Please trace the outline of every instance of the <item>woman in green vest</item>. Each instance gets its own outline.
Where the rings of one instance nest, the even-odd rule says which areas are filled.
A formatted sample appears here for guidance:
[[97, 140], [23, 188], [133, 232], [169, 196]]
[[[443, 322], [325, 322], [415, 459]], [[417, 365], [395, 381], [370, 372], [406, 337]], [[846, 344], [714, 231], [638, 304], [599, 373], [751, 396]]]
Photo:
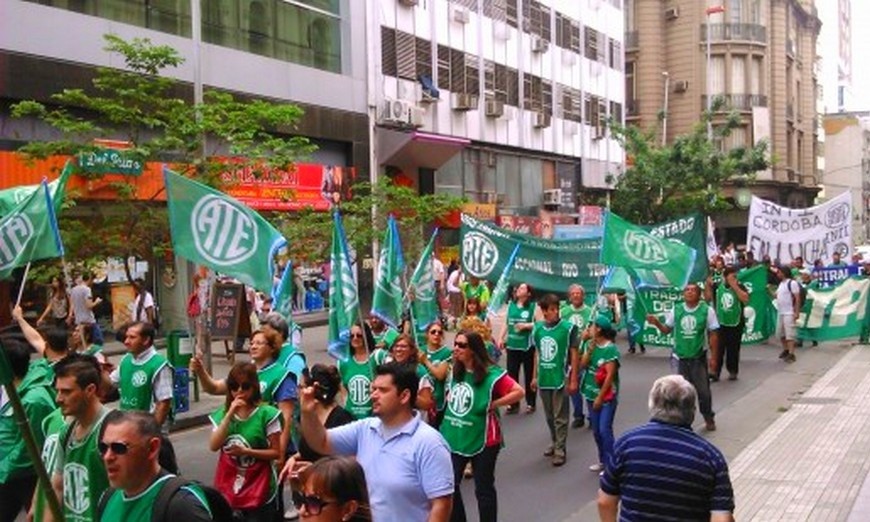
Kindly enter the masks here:
[[374, 354], [368, 352], [374, 344], [367, 345], [365, 337], [372, 341], [370, 332], [355, 324], [350, 328], [350, 357], [344, 361], [338, 361], [337, 366], [345, 396], [344, 408], [357, 420], [371, 416], [372, 406], [370, 394], [371, 390], [371, 384], [374, 378], [374, 369], [378, 363], [375, 359]]
[[407, 334], [400, 334], [394, 343], [390, 355], [386, 358], [385, 362], [394, 361], [401, 364], [406, 364], [414, 368], [419, 380], [419, 385], [415, 407], [423, 412], [427, 412], [435, 406], [434, 395], [433, 390], [434, 386], [428, 375], [427, 369], [419, 362], [419, 352], [412, 336]]
[[466, 516], [460, 489], [465, 463], [472, 462], [480, 522], [494, 522], [498, 520], [494, 473], [497, 457], [503, 443], [503, 438], [497, 408], [513, 404], [524, 396], [524, 389], [501, 368], [493, 363], [488, 355], [484, 339], [476, 332], [462, 330], [456, 334], [453, 352], [453, 370], [447, 389], [447, 404], [444, 418], [440, 430], [451, 450], [455, 484], [453, 508], [451, 522], [465, 522]]
[[443, 417], [445, 404], [445, 384], [450, 368], [450, 362], [452, 355], [451, 349], [444, 344], [444, 326], [437, 320], [430, 323], [426, 329], [426, 348], [419, 351], [418, 363], [427, 370], [429, 378], [433, 385], [434, 407], [429, 413], [429, 423], [437, 429]]
[[591, 465], [590, 471], [601, 472], [612, 455], [614, 441], [613, 424], [618, 402], [619, 378], [618, 374], [620, 363], [619, 351], [614, 342], [617, 332], [608, 315], [600, 313], [595, 319], [590, 330], [592, 337], [582, 358], [580, 366], [585, 369], [581, 391], [587, 402], [590, 423], [598, 449], [598, 462]]
[[[535, 321], [534, 315], [535, 305], [531, 298], [532, 294], [532, 287], [526, 283], [519, 283], [514, 289], [514, 299], [508, 305], [506, 316], [505, 325], [500, 334], [499, 347], [507, 353], [507, 370], [509, 374], [515, 381], [519, 382], [519, 375], [521, 367], [524, 374], [526, 412], [531, 413], [535, 411], [536, 403], [536, 394], [531, 388], [531, 381], [533, 376], [534, 356], [534, 348], [531, 338], [531, 334]], [[506, 414], [516, 414], [519, 409], [519, 403], [508, 406]]]
[[278, 513], [277, 494], [278, 490], [275, 462], [280, 456], [281, 414], [277, 408], [262, 403], [257, 367], [251, 363], [237, 363], [231, 369], [226, 380], [226, 404], [211, 414], [210, 419], [214, 426], [209, 443], [211, 451], [220, 451], [215, 474], [215, 486], [239, 515], [238, 520], [246, 522], [272, 522]]

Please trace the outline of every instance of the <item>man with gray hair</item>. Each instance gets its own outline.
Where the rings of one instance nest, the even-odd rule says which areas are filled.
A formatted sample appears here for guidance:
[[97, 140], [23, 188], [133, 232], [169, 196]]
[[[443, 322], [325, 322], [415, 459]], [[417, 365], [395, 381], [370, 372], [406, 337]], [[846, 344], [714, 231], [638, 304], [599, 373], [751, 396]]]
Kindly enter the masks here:
[[696, 391], [692, 384], [680, 375], [668, 375], [655, 381], [649, 395], [650, 422], [625, 433], [615, 442], [612, 457], [601, 474], [598, 501], [600, 520], [606, 522], [655, 519], [682, 520], [709, 520], [713, 522], [733, 522], [734, 495], [725, 458], [715, 446], [690, 429], [695, 416]]

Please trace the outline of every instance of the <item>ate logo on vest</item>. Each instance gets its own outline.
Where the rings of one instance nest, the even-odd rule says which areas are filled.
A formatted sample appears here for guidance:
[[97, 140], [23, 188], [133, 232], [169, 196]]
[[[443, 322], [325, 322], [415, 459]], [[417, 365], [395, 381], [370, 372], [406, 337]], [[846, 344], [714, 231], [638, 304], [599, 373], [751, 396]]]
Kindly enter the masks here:
[[630, 231], [625, 234], [623, 241], [623, 247], [628, 256], [640, 263], [646, 265], [650, 264], [659, 265], [664, 265], [668, 263], [668, 257], [661, 241], [657, 238], [644, 234], [633, 231]]
[[363, 375], [358, 375], [351, 378], [348, 383], [347, 388], [349, 399], [354, 404], [364, 404], [370, 399], [370, 392], [371, 382], [369, 378]]
[[691, 315], [687, 315], [681, 318], [680, 325], [681, 329], [684, 336], [690, 337], [694, 334], [697, 324], [695, 317]]
[[471, 409], [474, 399], [474, 391], [470, 385], [464, 382], [461, 382], [454, 385], [450, 390], [450, 408], [457, 416], [462, 417], [466, 415]]
[[147, 380], [147, 375], [145, 371], [141, 370], [136, 370], [133, 374], [131, 378], [131, 382], [134, 387], [140, 387], [146, 384]]
[[21, 254], [34, 233], [34, 228], [32, 223], [26, 214], [19, 214], [16, 216], [12, 217], [0, 227], [0, 271], [11, 267], [13, 263]]
[[726, 310], [730, 310], [735, 304], [734, 300], [734, 296], [730, 293], [724, 293], [721, 298], [720, 301], [722, 308]]
[[483, 278], [492, 272], [498, 262], [499, 254], [495, 244], [489, 238], [482, 234], [477, 232], [470, 232], [464, 235], [462, 246], [462, 267], [471, 275], [476, 277]]
[[69, 463], [64, 466], [63, 481], [63, 498], [65, 506], [70, 509], [73, 513], [80, 514], [84, 513], [90, 506], [89, 483], [89, 475], [86, 467], [77, 463]]
[[[235, 446], [250, 449], [250, 445], [242, 436], [236, 435], [230, 435], [225, 442], [222, 449], [225, 453], [230, 448]], [[231, 456], [231, 459], [234, 460], [239, 468], [247, 468], [254, 464], [256, 458], [249, 456]]]
[[198, 253], [208, 260], [216, 264], [225, 266], [244, 262], [256, 252], [258, 239], [255, 223], [249, 214], [239, 205], [218, 196], [211, 195], [200, 198], [191, 214], [191, 226], [195, 247]]
[[543, 337], [541, 341], [540, 352], [540, 356], [542, 361], [547, 362], [552, 362], [555, 358], [558, 348], [557, 343], [554, 338], [548, 337]]

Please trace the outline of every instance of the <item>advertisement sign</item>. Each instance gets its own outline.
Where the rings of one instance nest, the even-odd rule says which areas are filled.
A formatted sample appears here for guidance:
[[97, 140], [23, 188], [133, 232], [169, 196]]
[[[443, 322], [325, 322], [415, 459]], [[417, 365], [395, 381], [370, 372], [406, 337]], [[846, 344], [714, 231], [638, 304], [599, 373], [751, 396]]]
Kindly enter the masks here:
[[343, 167], [314, 164], [296, 164], [292, 170], [277, 170], [257, 176], [252, 168], [246, 167], [228, 171], [221, 175], [221, 179], [224, 184], [221, 190], [256, 210], [279, 211], [300, 210], [309, 207], [319, 211], [327, 211], [335, 204], [351, 198], [351, 187], [356, 177], [356, 169], [352, 167]]

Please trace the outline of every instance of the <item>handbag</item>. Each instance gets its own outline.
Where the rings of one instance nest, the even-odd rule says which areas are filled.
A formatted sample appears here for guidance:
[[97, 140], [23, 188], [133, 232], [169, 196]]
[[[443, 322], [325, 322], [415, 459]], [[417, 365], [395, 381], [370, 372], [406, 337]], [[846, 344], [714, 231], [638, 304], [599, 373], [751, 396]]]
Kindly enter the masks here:
[[[595, 373], [595, 381], [599, 388], [603, 385], [607, 377], [606, 365], [602, 365], [598, 367]], [[612, 385], [608, 393], [601, 399], [605, 402], [611, 402], [615, 397], [613, 386]]]
[[198, 295], [195, 291], [189, 295], [187, 302], [186, 313], [189, 318], [193, 318], [197, 317], [202, 313], [202, 309]]
[[249, 465], [240, 466], [237, 459], [221, 451], [219, 455], [214, 482], [216, 489], [220, 491], [234, 510], [248, 510], [258, 508], [266, 504], [270, 496], [270, 481], [273, 474], [270, 461], [256, 459], [244, 458], [245, 462], [252, 461]]

